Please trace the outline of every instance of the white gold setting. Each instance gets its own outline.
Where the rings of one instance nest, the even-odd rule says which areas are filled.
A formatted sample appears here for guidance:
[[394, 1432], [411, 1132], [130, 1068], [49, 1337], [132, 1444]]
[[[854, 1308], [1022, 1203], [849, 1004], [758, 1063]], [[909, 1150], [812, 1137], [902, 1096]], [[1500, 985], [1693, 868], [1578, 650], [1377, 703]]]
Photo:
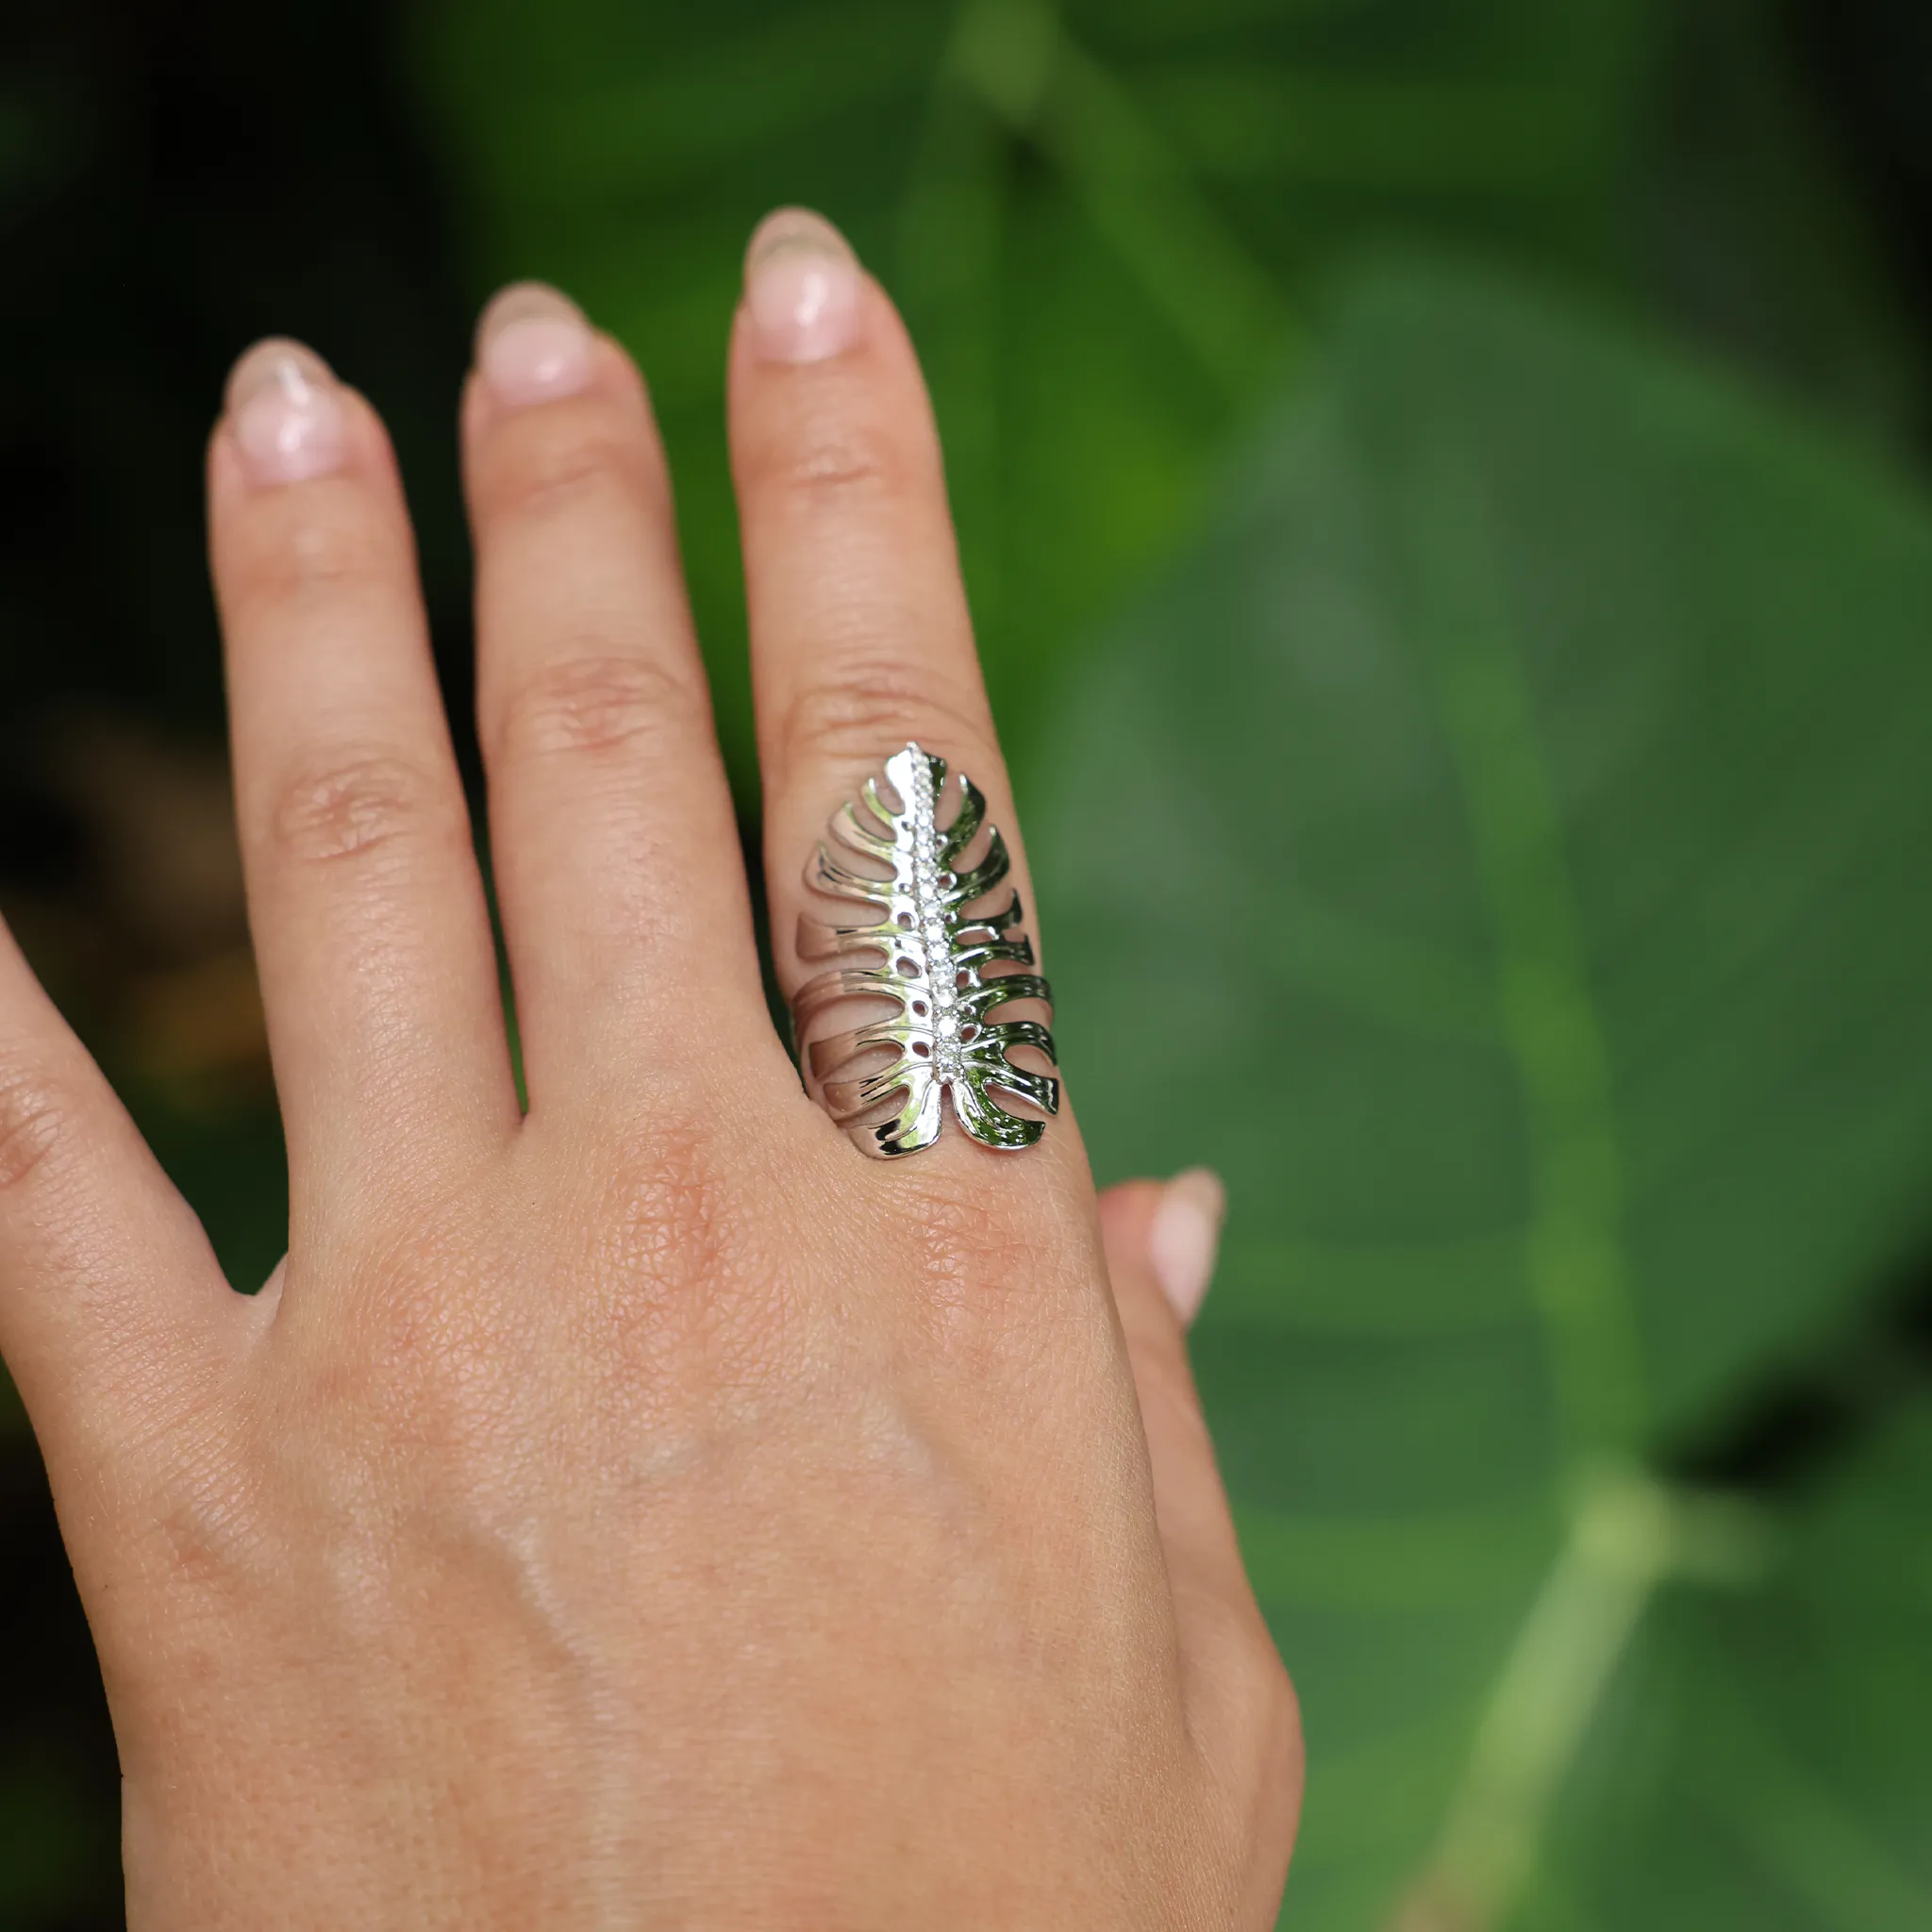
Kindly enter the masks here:
[[[1008, 1150], [1035, 1145], [1044, 1131], [1044, 1120], [1008, 1110], [995, 1092], [1052, 1115], [1058, 1108], [1058, 1081], [1010, 1061], [1009, 1050], [1025, 1046], [1053, 1060], [1052, 1035], [1037, 1021], [990, 1021], [990, 1011], [1016, 1001], [1052, 1002], [1048, 983], [1030, 969], [1035, 961], [1017, 891], [996, 911], [973, 909], [1007, 878], [1010, 862], [999, 829], [986, 824], [984, 796], [960, 774], [958, 808], [947, 826], [937, 823], [947, 767], [911, 742], [885, 761], [884, 775], [897, 803], [889, 803], [874, 777], [837, 814], [806, 875], [812, 891], [869, 908], [871, 922], [841, 925], [802, 917], [798, 933], [798, 955], [808, 961], [867, 956], [881, 964], [837, 967], [806, 982], [792, 1005], [808, 1088], [867, 1153], [889, 1158], [915, 1152], [939, 1139], [946, 1096], [962, 1128], [984, 1145]], [[807, 1040], [813, 1022], [834, 1006], [863, 1000], [891, 1004], [891, 1015], [824, 1038]], [[983, 829], [985, 852], [968, 868], [965, 856]], [[846, 857], [879, 867], [874, 874], [855, 869]]]

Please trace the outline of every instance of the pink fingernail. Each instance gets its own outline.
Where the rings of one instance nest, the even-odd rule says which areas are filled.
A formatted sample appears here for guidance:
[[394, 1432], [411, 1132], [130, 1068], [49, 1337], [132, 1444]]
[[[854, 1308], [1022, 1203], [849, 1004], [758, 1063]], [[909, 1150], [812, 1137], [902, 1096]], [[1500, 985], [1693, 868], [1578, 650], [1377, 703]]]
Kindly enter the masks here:
[[581, 311], [561, 293], [541, 283], [522, 283], [502, 291], [487, 307], [477, 327], [478, 370], [501, 402], [515, 407], [555, 400], [582, 392], [591, 379], [594, 336]]
[[780, 209], [759, 225], [747, 250], [746, 304], [758, 354], [766, 360], [799, 363], [826, 359], [849, 349], [858, 337], [861, 289], [859, 270], [849, 246], [832, 225], [808, 209]]
[[325, 475], [340, 468], [346, 458], [346, 414], [336, 380], [325, 361], [300, 343], [275, 338], [257, 344], [240, 358], [228, 381], [227, 405], [231, 434], [250, 480], [260, 487], [291, 483]]
[[1201, 1306], [1212, 1277], [1225, 1207], [1225, 1190], [1217, 1175], [1206, 1168], [1185, 1171], [1167, 1184], [1149, 1228], [1148, 1251], [1158, 1282], [1182, 1324], [1191, 1324]]

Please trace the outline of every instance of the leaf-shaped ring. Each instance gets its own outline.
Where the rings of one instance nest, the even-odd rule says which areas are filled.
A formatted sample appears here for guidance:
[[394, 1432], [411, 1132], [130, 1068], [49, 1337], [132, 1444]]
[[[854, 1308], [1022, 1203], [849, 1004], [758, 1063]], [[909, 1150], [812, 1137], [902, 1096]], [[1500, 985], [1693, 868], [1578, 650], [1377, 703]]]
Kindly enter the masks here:
[[[985, 798], [962, 773], [958, 807], [948, 826], [936, 822], [948, 770], [943, 760], [911, 742], [884, 761], [884, 774], [898, 805], [889, 804], [874, 776], [834, 817], [805, 874], [810, 891], [869, 908], [867, 921], [842, 924], [802, 916], [796, 941], [801, 959], [824, 960], [871, 956], [879, 965], [840, 965], [805, 982], [791, 1007], [808, 1090], [867, 1154], [891, 1158], [930, 1146], [940, 1137], [946, 1093], [961, 1127], [979, 1143], [1003, 1151], [1033, 1146], [1044, 1133], [1043, 1120], [1012, 1113], [994, 1097], [1005, 1093], [1051, 1115], [1058, 1108], [1058, 1080], [1011, 1062], [1009, 1050], [1027, 1046], [1054, 1059], [1052, 1034], [1037, 1021], [990, 1021], [989, 1012], [1014, 1001], [1052, 1002], [1048, 982], [1036, 973], [1017, 890], [998, 910], [973, 909], [1007, 878], [1010, 860], [999, 830], [985, 824]], [[891, 1015], [822, 1038], [808, 1039], [812, 1023], [833, 1007], [867, 999], [891, 1006]], [[961, 864], [983, 826], [988, 834], [982, 857], [967, 870]]]

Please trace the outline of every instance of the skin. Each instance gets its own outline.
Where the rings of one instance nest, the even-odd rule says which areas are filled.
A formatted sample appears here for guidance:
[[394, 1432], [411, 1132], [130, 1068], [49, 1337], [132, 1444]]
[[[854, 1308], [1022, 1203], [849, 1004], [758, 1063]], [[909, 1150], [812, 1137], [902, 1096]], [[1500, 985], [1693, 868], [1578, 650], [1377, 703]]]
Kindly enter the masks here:
[[[805, 1095], [762, 1006], [741, 852], [682, 588], [664, 464], [641, 378], [614, 341], [593, 338], [575, 393], [510, 400], [473, 375], [460, 425], [477, 560], [477, 705], [495, 874], [519, 1007], [530, 1106], [513, 1091], [484, 891], [430, 661], [398, 475], [375, 413], [343, 390], [335, 466], [294, 481], [252, 475], [235, 391], [209, 450], [211, 549], [227, 649], [240, 827], [292, 1178], [290, 1255], [259, 1296], [230, 1291], [197, 1224], [9, 942], [0, 948], [0, 1343], [38, 1430], [104, 1670], [123, 1760], [129, 1920], [138, 1932], [233, 1927], [1264, 1927], [1274, 1924], [1300, 1797], [1300, 1739], [1291, 1690], [1247, 1585], [1152, 1233], [1163, 1191], [1134, 1182], [1098, 1201], [1070, 1108], [1030, 1153], [993, 1155], [951, 1127], [929, 1152], [870, 1162]], [[970, 634], [931, 417], [909, 342], [885, 294], [858, 272], [845, 340], [799, 361], [772, 358], [741, 308], [730, 351], [730, 429], [746, 558], [773, 924], [788, 991], [808, 974], [784, 943], [806, 903], [801, 871], [828, 814], [909, 737], [975, 775], [1034, 900]], [[773, 233], [835, 252], [837, 238], [795, 214]]]

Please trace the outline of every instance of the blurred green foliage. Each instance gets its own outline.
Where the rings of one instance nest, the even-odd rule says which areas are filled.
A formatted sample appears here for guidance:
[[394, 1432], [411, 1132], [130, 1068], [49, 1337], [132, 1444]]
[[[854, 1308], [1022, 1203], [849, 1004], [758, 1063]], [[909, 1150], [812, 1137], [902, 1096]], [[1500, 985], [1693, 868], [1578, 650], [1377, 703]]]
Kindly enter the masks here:
[[[258, 1084], [158, 1051], [151, 1013], [240, 934], [158, 934], [114, 901], [94, 838], [54, 837], [47, 802], [93, 797], [51, 748], [74, 708], [135, 715], [191, 746], [218, 727], [216, 650], [198, 561], [193, 465], [225, 358], [257, 332], [305, 334], [385, 408], [409, 474], [440, 656], [459, 730], [468, 712], [466, 590], [448, 428], [474, 304], [509, 275], [554, 277], [640, 354], [666, 429], [697, 614], [747, 822], [755, 785], [735, 532], [722, 436], [724, 350], [745, 235], [773, 204], [823, 206], [904, 305], [933, 382], [975, 614], [1042, 884], [1070, 1078], [1104, 1177], [1213, 1159], [1233, 1185], [1227, 1258], [1197, 1350], [1252, 1566], [1307, 1709], [1308, 1820], [1283, 1924], [1321, 1932], [1607, 1932], [1624, 1927], [1865, 1932], [1932, 1923], [1932, 1752], [1919, 1733], [1932, 1639], [1932, 1391], [1923, 1339], [1932, 1146], [1921, 858], [1932, 799], [1923, 731], [1932, 541], [1921, 478], [1927, 310], [1908, 220], [1932, 52], [1913, 8], [1719, 0], [734, 0], [677, 8], [614, 0], [376, 0], [267, 14], [227, 0], [83, 8], [0, 29], [0, 205], [13, 271], [0, 314], [0, 418], [17, 458], [0, 534], [0, 626], [16, 721], [0, 801], [6, 908], [203, 1215], [239, 1284], [262, 1278], [286, 1224], [278, 1139]], [[0, 1507], [8, 1593], [0, 1603], [0, 1927], [112, 1923], [111, 1745], [37, 1476], [16, 1427]], [[1852, 128], [1818, 54], [1864, 61]]]
[[[1806, 138], [1796, 108], [1750, 86], [1765, 9], [1738, 4], [1724, 32], [1648, 0], [863, 0], [850, 7], [731, 0], [703, 8], [641, 8], [623, 0], [454, 0], [419, 8], [418, 66], [458, 175], [477, 292], [513, 273], [556, 279], [637, 351], [650, 377], [678, 480], [688, 564], [734, 774], [753, 784], [741, 589], [720, 425], [724, 341], [750, 225], [780, 199], [831, 208], [906, 309], [933, 384], [983, 658], [1015, 755], [1025, 762], [1034, 697], [1053, 667], [1191, 524], [1221, 452], [1306, 348], [1320, 278], [1364, 236], [1408, 232], [1483, 244], [1628, 303], [1657, 299], [1717, 325], [1748, 308], [1753, 352], [1836, 386], [1852, 407], [1897, 401], [1896, 324], [1845, 200], [1826, 172], [1807, 173], [1801, 220], [1781, 169]], [[1676, 166], [1713, 121], [1759, 124], [1714, 168]], [[1687, 106], [1672, 91], [1698, 41], [1723, 83]], [[1720, 223], [1726, 228], [1715, 275], [1697, 231]], [[1677, 272], [1693, 250], [1703, 282]]]
[[[1932, 1063], [1932, 936], [1921, 872], [1931, 839], [1931, 513], [1901, 483], [1643, 338], [1605, 336], [1542, 297], [1423, 263], [1364, 278], [1336, 316], [1317, 368], [1258, 445], [1196, 554], [1084, 664], [1048, 724], [1057, 755], [1028, 818], [1074, 1094], [1105, 1173], [1216, 1164], [1235, 1203], [1222, 1278], [1196, 1337], [1196, 1361], [1258, 1589], [1300, 1682], [1310, 1741], [1309, 1797], [1287, 1924], [1373, 1932], [1407, 1892], [1419, 1925], [1806, 1925], [1805, 1901], [1865, 1885], [1916, 1908], [1824, 1922], [1904, 1927], [1932, 1918], [1932, 1847], [1892, 1803], [1864, 1816], [1806, 1724], [1822, 1704], [1805, 1673], [1757, 1670], [1740, 1633], [1774, 1627], [1793, 1593], [1819, 1648], [1853, 1651], [1894, 1548], [1846, 1531], [1841, 1564], [1808, 1574], [1768, 1499], [1678, 1478], [1678, 1462], [1856, 1309], [1927, 1233], [1932, 1088], [1907, 1072]], [[1704, 1777], [1717, 1816], [1688, 1831], [1572, 1803], [1560, 1857], [1545, 1840], [1586, 1744], [1606, 1784]], [[1896, 1706], [1824, 1707], [1836, 1757], [1898, 1757]], [[1734, 1828], [1774, 1798], [1794, 1822], [1769, 1874]], [[1902, 1570], [1894, 1602], [1932, 1657], [1932, 1598]], [[1899, 1675], [1898, 1696], [1922, 1700], [1932, 1660]], [[1922, 1798], [1932, 1787], [1932, 1751], [1907, 1753]], [[1591, 1742], [1606, 1706], [1626, 1743]]]

